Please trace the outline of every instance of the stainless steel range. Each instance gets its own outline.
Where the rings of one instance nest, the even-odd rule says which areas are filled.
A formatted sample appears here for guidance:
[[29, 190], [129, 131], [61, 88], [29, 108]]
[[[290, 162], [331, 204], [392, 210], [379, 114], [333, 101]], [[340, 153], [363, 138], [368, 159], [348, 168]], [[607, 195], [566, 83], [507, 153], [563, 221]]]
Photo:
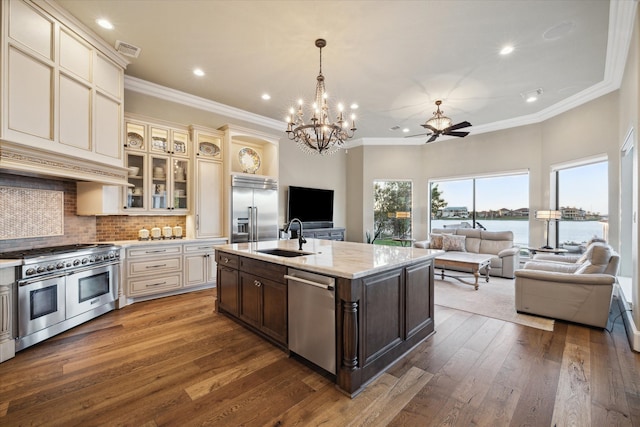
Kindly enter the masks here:
[[118, 293], [120, 256], [119, 247], [109, 244], [86, 244], [61, 246], [3, 253], [0, 254], [1, 259], [22, 259], [23, 263], [18, 272], [17, 301], [17, 314], [18, 326], [16, 342], [16, 351], [21, 350], [114, 309]]

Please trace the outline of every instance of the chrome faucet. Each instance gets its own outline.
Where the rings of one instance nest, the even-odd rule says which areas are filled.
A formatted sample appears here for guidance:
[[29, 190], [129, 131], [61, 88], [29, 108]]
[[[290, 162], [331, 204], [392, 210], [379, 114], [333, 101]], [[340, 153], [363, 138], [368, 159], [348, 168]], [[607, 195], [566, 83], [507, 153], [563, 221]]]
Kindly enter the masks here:
[[287, 225], [284, 230], [285, 233], [288, 233], [292, 223], [295, 222], [293, 221], [298, 222], [299, 226], [298, 238], [299, 246], [299, 250], [303, 250], [302, 245], [307, 242], [303, 234], [303, 226], [301, 221], [297, 218], [294, 218], [290, 220], [290, 221]]

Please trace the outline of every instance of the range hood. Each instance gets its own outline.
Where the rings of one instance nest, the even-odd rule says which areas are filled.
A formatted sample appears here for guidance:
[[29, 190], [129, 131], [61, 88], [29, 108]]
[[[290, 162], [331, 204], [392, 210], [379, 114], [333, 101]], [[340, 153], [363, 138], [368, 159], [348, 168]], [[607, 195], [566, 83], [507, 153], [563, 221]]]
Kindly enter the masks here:
[[128, 169], [118, 166], [93, 162], [87, 159], [83, 159], [12, 143], [5, 141], [0, 141], [0, 172], [39, 177], [54, 177], [80, 181], [88, 181], [114, 185], [128, 186]]

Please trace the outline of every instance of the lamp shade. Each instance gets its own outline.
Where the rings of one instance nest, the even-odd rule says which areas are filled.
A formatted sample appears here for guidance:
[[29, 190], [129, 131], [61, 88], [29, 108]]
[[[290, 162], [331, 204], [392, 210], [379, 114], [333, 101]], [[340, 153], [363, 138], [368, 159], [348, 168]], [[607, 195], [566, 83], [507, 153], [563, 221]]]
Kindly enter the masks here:
[[560, 220], [562, 216], [562, 212], [561, 211], [553, 210], [538, 210], [535, 214], [536, 219], [541, 220], [549, 221], [556, 220]]

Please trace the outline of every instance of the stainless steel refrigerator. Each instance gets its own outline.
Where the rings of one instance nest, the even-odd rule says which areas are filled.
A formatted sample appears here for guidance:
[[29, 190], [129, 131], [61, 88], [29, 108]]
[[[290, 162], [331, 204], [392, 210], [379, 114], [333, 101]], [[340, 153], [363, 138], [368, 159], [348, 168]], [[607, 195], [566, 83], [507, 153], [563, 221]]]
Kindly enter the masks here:
[[278, 240], [278, 181], [269, 178], [234, 175], [232, 179], [232, 220], [231, 243], [252, 242], [267, 240]]

